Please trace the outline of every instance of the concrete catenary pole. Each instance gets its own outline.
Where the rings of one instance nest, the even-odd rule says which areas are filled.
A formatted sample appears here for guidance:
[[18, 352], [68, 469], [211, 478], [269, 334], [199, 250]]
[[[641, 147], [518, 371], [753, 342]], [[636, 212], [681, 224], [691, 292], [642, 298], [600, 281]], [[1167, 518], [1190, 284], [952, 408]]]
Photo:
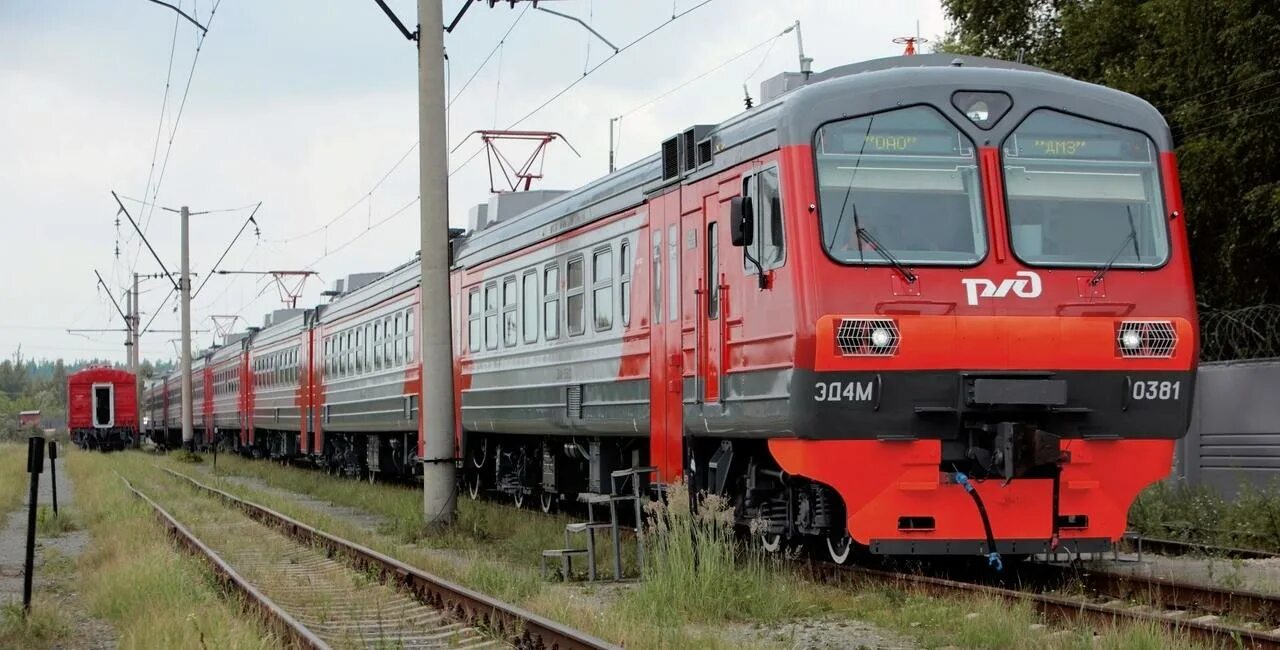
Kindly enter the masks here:
[[140, 433], [142, 429], [142, 396], [140, 370], [140, 340], [141, 330], [140, 307], [139, 302], [140, 298], [139, 285], [141, 276], [137, 273], [133, 273], [131, 312], [131, 349], [130, 370], [135, 376], [135, 402], [136, 408], [135, 419]]
[[446, 525], [452, 523], [456, 513], [455, 442], [448, 245], [447, 144], [445, 108], [443, 22], [441, 0], [418, 0], [419, 30], [420, 223], [421, 296], [420, 341], [422, 369], [422, 406], [420, 411], [423, 453], [424, 516], [428, 525]]
[[191, 289], [189, 255], [189, 226], [190, 212], [188, 206], [180, 206], [181, 265], [179, 282], [182, 339], [180, 352], [182, 375], [181, 381], [182, 395], [182, 439], [184, 448], [194, 452], [192, 367], [191, 352], [191, 328], [190, 297]]

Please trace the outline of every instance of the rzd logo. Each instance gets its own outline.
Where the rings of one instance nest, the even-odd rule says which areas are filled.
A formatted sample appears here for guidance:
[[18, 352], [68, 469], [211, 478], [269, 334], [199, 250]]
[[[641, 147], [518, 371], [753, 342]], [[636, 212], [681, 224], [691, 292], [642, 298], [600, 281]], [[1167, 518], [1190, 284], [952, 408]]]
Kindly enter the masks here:
[[982, 278], [964, 278], [960, 280], [965, 287], [967, 294], [967, 301], [970, 306], [977, 306], [980, 298], [1004, 298], [1011, 293], [1022, 298], [1035, 298], [1041, 296], [1041, 278], [1033, 271], [1021, 271], [1016, 274], [1017, 278], [1010, 278], [1002, 280], [998, 285], [993, 280]]

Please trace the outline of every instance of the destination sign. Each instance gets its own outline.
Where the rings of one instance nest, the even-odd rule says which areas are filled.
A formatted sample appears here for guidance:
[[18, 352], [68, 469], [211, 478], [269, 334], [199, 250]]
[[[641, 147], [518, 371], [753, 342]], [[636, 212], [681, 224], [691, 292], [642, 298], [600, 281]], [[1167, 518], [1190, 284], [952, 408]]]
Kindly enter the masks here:
[[1105, 136], [1101, 137], [1024, 134], [1013, 134], [1005, 144], [1003, 153], [1008, 157], [1027, 159], [1074, 159], [1104, 161], [1149, 161], [1148, 148], [1143, 140]]
[[969, 146], [962, 147], [959, 137], [949, 134], [897, 132], [868, 133], [842, 129], [828, 133], [824, 133], [821, 142], [821, 150], [823, 154], [871, 155], [972, 156]]

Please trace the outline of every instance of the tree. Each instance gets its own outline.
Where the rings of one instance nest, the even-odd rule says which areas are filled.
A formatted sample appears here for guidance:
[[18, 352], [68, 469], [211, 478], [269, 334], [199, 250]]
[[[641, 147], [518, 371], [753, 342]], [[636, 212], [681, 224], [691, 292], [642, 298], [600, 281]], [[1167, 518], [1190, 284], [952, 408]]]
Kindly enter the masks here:
[[1270, 45], [1280, 41], [1280, 3], [1270, 0], [942, 0], [953, 26], [942, 46], [947, 51], [1016, 59], [1080, 79], [1134, 93], [1152, 103], [1170, 122], [1176, 142], [1199, 298], [1204, 305], [1224, 308], [1280, 302], [1280, 274], [1273, 271], [1280, 262], [1280, 145], [1280, 51]]

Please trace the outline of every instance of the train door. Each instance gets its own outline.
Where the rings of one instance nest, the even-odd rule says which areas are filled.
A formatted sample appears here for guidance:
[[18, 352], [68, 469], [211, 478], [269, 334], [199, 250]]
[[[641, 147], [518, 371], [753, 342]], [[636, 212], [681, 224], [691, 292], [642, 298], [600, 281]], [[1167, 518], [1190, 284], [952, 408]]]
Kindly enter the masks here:
[[720, 383], [722, 368], [723, 329], [720, 314], [724, 291], [720, 260], [720, 227], [717, 217], [720, 205], [717, 193], [704, 198], [701, 214], [694, 217], [687, 229], [696, 229], [698, 244], [693, 251], [693, 267], [700, 271], [691, 279], [697, 284], [691, 294], [696, 306], [694, 311], [696, 340], [698, 399], [704, 404], [718, 404], [720, 400]]
[[651, 461], [659, 470], [658, 481], [669, 482], [680, 477], [683, 454], [682, 440], [683, 428], [683, 376], [680, 298], [681, 289], [678, 193], [671, 193], [651, 202], [649, 215], [650, 245], [649, 249], [651, 298], [650, 310], [651, 327], [650, 365], [651, 369]]

